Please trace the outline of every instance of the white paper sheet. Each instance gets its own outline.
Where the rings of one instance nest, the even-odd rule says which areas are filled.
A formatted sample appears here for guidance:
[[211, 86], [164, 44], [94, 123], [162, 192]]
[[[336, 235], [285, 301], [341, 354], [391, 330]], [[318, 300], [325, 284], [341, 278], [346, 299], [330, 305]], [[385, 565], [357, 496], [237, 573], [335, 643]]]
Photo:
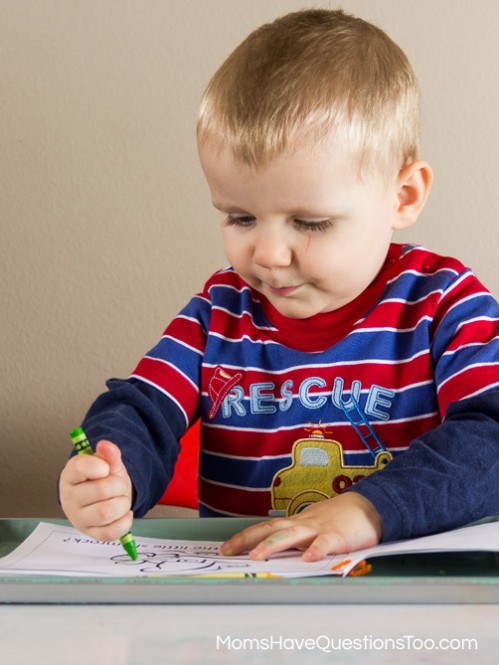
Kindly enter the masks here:
[[283, 553], [263, 562], [252, 562], [247, 556], [223, 557], [220, 553], [221, 542], [141, 538], [136, 538], [138, 560], [133, 562], [123, 550], [119, 541], [108, 543], [93, 540], [72, 528], [41, 522], [30, 536], [11, 553], [0, 559], [0, 575], [48, 575], [79, 576], [148, 577], [188, 575], [222, 575], [269, 574], [285, 577], [328, 575], [346, 575], [365, 559], [379, 556], [427, 552], [499, 551], [499, 522], [492, 522], [416, 539], [384, 544], [350, 553], [331, 556], [319, 562], [303, 563], [300, 552], [292, 551]]
[[[221, 542], [161, 539], [136, 537], [138, 559], [134, 561], [125, 553], [119, 541], [108, 543], [93, 540], [72, 528], [41, 522], [29, 537], [10, 554], [0, 559], [0, 574], [35, 575], [108, 576], [119, 577], [146, 577], [194, 575], [269, 573], [273, 572], [284, 575], [300, 573], [300, 566], [306, 565], [301, 561], [299, 552], [286, 552], [270, 562], [252, 562], [247, 556], [223, 557], [220, 553]], [[323, 575], [329, 573], [328, 562], [324, 560], [305, 568], [308, 574]]]

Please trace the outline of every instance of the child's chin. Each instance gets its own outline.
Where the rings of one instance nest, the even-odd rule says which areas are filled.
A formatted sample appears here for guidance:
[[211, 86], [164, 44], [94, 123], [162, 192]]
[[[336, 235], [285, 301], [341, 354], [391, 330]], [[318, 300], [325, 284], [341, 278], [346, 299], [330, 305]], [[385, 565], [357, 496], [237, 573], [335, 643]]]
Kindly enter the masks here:
[[282, 301], [277, 304], [274, 300], [273, 304], [275, 308], [281, 315], [291, 319], [297, 319], [297, 320], [310, 318], [319, 312], [310, 306], [296, 303], [282, 303]]

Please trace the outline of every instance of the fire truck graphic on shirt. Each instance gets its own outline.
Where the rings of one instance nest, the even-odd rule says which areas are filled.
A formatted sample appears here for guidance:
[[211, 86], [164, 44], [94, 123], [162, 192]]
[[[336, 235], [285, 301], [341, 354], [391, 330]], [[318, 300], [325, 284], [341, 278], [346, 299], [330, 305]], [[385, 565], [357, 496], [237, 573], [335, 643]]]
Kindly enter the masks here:
[[369, 474], [382, 468], [392, 459], [392, 455], [384, 449], [374, 454], [373, 464], [368, 466], [350, 466], [345, 464], [342, 446], [338, 441], [325, 438], [322, 430], [316, 428], [309, 437], [298, 440], [293, 444], [291, 465], [277, 472], [273, 479], [271, 489], [273, 510], [288, 515], [296, 514], [311, 504], [337, 495]]
[[348, 403], [341, 402], [343, 412], [373, 459], [372, 465], [366, 466], [347, 465], [344, 460], [344, 453], [341, 444], [336, 440], [327, 438], [322, 428], [313, 429], [309, 437], [300, 439], [293, 444], [291, 464], [275, 474], [271, 488], [273, 514], [284, 514], [288, 516], [298, 513], [311, 504], [338, 495], [368, 475], [386, 466], [392, 458], [391, 453], [387, 451], [363, 412], [357, 400], [352, 397]]

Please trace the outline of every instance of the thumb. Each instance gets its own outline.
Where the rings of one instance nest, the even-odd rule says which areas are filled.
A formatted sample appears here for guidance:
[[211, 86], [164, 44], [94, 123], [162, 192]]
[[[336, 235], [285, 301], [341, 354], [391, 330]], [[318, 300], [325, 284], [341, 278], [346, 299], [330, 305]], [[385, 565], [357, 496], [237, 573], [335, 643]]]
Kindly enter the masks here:
[[122, 460], [120, 448], [115, 444], [107, 440], [100, 440], [96, 446], [96, 455], [107, 463], [109, 467], [109, 473], [124, 478], [128, 478], [128, 474]]

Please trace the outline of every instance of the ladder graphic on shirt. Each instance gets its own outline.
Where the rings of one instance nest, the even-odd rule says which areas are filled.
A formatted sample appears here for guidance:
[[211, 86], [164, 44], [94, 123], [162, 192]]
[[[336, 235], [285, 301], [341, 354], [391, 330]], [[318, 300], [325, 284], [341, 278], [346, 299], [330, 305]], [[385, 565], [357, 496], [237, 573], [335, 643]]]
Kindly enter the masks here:
[[[357, 434], [364, 444], [374, 460], [379, 452], [386, 452], [386, 449], [383, 445], [361, 409], [359, 403], [352, 394], [346, 404], [341, 398], [339, 402], [340, 407]], [[368, 429], [368, 433], [364, 435], [359, 428], [360, 425], [364, 425]]]

